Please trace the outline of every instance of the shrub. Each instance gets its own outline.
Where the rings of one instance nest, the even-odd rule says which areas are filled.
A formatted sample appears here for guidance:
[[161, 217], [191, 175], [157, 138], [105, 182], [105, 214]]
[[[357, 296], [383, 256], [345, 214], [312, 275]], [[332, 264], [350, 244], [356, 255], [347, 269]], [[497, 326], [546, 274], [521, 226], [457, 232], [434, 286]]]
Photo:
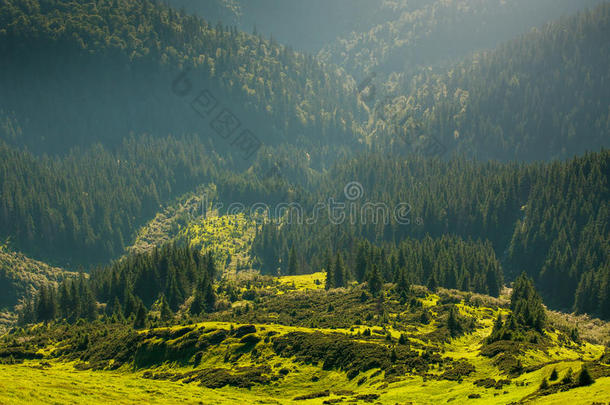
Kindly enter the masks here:
[[594, 383], [594, 379], [593, 378], [586, 367], [587, 366], [583, 366], [578, 376], [578, 386], [586, 386], [590, 385]]
[[541, 383], [539, 388], [540, 390], [544, 390], [548, 388], [549, 386], [548, 382], [546, 378], [544, 378]]
[[261, 338], [255, 334], [249, 334], [244, 336], [243, 336], [240, 341], [240, 343], [242, 343], [246, 345], [251, 345], [253, 346], [260, 342]]

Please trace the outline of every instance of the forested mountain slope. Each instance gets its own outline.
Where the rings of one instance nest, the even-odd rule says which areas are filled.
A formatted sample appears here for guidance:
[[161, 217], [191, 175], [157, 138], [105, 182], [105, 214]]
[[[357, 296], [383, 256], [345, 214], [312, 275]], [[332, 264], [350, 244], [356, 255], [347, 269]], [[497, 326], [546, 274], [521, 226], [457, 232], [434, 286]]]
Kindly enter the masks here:
[[[0, 238], [11, 237], [15, 248], [31, 257], [67, 266], [105, 264], [122, 255], [135, 240], [137, 230], [172, 200], [203, 185], [215, 189], [214, 200], [245, 206], [298, 202], [309, 209], [332, 198], [361, 208], [366, 202], [404, 208], [407, 218], [337, 224], [323, 216], [311, 224], [272, 223], [258, 229], [249, 260], [266, 274], [332, 271], [336, 286], [355, 280], [399, 281], [407, 273], [413, 282], [494, 294], [523, 270], [533, 276], [549, 306], [608, 316], [608, 185], [608, 150], [610, 116], [608, 111], [610, 4], [555, 22], [491, 51], [479, 53], [447, 69], [424, 69], [414, 76], [396, 75], [396, 92], [366, 99], [352, 78], [341, 69], [261, 37], [210, 23], [148, 0], [127, 1], [5, 0], [0, 5], [0, 84]], [[561, 163], [484, 163], [467, 159], [531, 160], [563, 158], [591, 150], [600, 151]], [[234, 137], [246, 129], [257, 136], [261, 144], [247, 157]], [[456, 159], [433, 159], [418, 147], [433, 139]], [[365, 198], [354, 202], [343, 191], [350, 182], [362, 184]], [[464, 2], [446, 2], [440, 7], [455, 7], [470, 16]], [[497, 4], [486, 1], [483, 13], [495, 14]], [[377, 153], [355, 154], [369, 147]]]
[[196, 17], [189, 16], [150, 0], [125, 1], [7, 0], [0, 4], [0, 50], [4, 56], [0, 63], [1, 83], [0, 110], [6, 118], [2, 138], [15, 145], [26, 145], [33, 151], [64, 152], [74, 145], [89, 145], [95, 141], [114, 146], [131, 133], [159, 135], [195, 133], [211, 140], [217, 150], [241, 156], [236, 137], [247, 128], [263, 145], [294, 144], [307, 148], [316, 163], [336, 145], [355, 147], [352, 123], [358, 110], [352, 92], [348, 91], [349, 79], [337, 69], [324, 70], [317, 60], [255, 35], [244, 34], [220, 25], [215, 27]]
[[385, 147], [403, 151], [412, 149], [412, 145], [421, 137], [433, 138], [443, 146], [442, 150], [463, 152], [472, 157], [482, 160], [492, 159], [509, 160], [543, 160], [569, 157], [610, 146], [610, 113], [607, 96], [610, 92], [610, 46], [607, 40], [610, 35], [610, 4], [606, 3], [594, 9], [552, 23], [508, 43], [493, 51], [478, 53], [439, 74], [427, 69], [397, 85], [401, 89], [378, 102], [375, 110], [377, 119], [372, 129], [376, 135], [386, 139]]
[[[394, 159], [381, 155], [367, 155], [336, 165], [305, 210], [303, 222], [295, 221], [294, 214], [290, 223], [267, 225], [254, 242], [254, 248], [269, 272], [275, 269], [280, 261], [287, 262], [291, 245], [296, 247], [297, 261], [306, 272], [326, 267], [328, 246], [342, 253], [347, 267], [356, 279], [360, 250], [359, 244], [364, 239], [385, 249], [376, 253], [380, 258], [373, 260], [386, 281], [396, 281], [402, 266], [415, 282], [427, 283], [432, 275], [439, 285], [493, 294], [485, 281], [490, 264], [500, 259], [507, 282], [524, 271], [533, 277], [547, 304], [554, 308], [594, 313], [608, 318], [610, 288], [608, 267], [610, 247], [609, 213], [607, 203], [610, 198], [610, 151], [605, 150], [568, 161], [548, 164], [518, 164], [478, 163], [462, 159], [446, 162], [436, 159], [413, 158], [408, 160]], [[463, 238], [491, 242], [492, 250], [481, 241], [476, 255], [481, 261], [476, 265], [466, 265], [469, 280], [464, 281], [463, 259], [455, 251], [446, 258], [438, 257], [439, 248], [429, 247], [438, 254], [433, 261], [417, 258], [404, 261], [404, 266], [397, 265], [401, 250], [395, 247], [407, 238], [424, 239], [428, 236], [458, 235]], [[345, 185], [354, 182], [361, 185], [359, 197], [353, 200], [344, 190]], [[337, 222], [338, 215], [329, 213], [332, 198], [335, 204], [344, 204], [343, 219]], [[315, 212], [314, 203], [326, 203], [323, 213], [310, 222]]]
[[339, 37], [347, 35], [353, 31], [359, 32], [368, 30], [371, 26], [391, 18], [393, 10], [389, 7], [382, 6], [383, 1], [355, 0], [310, 0], [306, 1], [288, 0], [169, 0], [169, 4], [179, 9], [183, 8], [204, 18], [214, 24], [219, 21], [226, 25], [237, 26], [241, 31], [248, 32], [256, 31], [268, 38], [272, 37], [281, 43], [311, 53], [316, 53], [324, 46], [332, 42]]
[[535, 1], [519, 0], [421, 0], [417, 1], [400, 0], [372, 2], [375, 8], [371, 15], [382, 15], [386, 17], [380, 21], [374, 18], [368, 20], [369, 26], [364, 29], [356, 29], [325, 47], [320, 53], [322, 60], [343, 66], [352, 74], [360, 78], [372, 72], [385, 75], [393, 73], [412, 73], [415, 68], [433, 65], [462, 57], [475, 50], [493, 48], [499, 44], [542, 24], [578, 10], [598, 4], [600, 0], [539, 0]]
[[294, 200], [299, 188], [271, 178], [262, 180], [254, 173], [236, 173], [228, 169], [230, 164], [217, 156], [203, 140], [196, 136], [156, 138], [148, 136], [126, 138], [116, 152], [98, 144], [89, 149], [77, 149], [62, 157], [38, 157], [31, 153], [8, 146], [0, 141], [0, 238], [11, 237], [15, 248], [37, 258], [67, 266], [103, 264], [123, 254], [125, 248], [133, 243], [137, 230], [167, 203], [177, 197], [195, 190], [201, 184], [214, 183], [216, 192], [207, 196], [224, 201], [238, 201], [248, 205], [262, 200], [271, 203]]

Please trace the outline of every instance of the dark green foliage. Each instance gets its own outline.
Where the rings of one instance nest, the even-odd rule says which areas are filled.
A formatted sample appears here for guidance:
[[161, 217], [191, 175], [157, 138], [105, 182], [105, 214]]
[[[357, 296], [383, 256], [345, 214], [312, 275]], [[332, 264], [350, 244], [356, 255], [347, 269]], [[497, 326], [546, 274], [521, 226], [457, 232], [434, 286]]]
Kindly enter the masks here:
[[383, 284], [383, 281], [380, 274], [378, 267], [374, 266], [371, 272], [369, 277], [368, 284], [369, 290], [373, 297], [376, 297], [380, 295]]
[[447, 321], [447, 327], [452, 337], [460, 335], [463, 331], [462, 321], [460, 318], [458, 309], [454, 306], [451, 306], [448, 316]]
[[486, 388], [492, 388], [501, 389], [505, 385], [510, 385], [512, 381], [508, 379], [504, 379], [496, 380], [492, 378], [485, 378], [483, 379], [475, 380], [474, 385]]
[[[426, 371], [432, 362], [442, 362], [441, 358], [435, 356], [427, 361], [414, 352], [403, 346], [397, 346], [393, 351], [382, 345], [356, 342], [341, 334], [333, 334], [329, 335], [317, 333], [292, 332], [273, 339], [273, 347], [277, 354], [283, 357], [289, 357], [296, 356], [297, 360], [313, 364], [321, 363], [324, 370], [340, 369], [346, 371], [349, 379], [354, 378], [360, 373], [376, 368], [389, 371], [398, 364], [406, 365], [410, 368], [414, 368], [421, 372]], [[395, 361], [392, 361], [392, 353], [394, 353]]]
[[42, 286], [39, 291], [39, 292], [35, 306], [35, 310], [37, 315], [37, 319], [43, 321], [49, 321], [55, 318], [57, 314], [57, 304], [55, 292], [55, 288], [44, 286]]
[[[610, 91], [610, 73], [604, 68], [610, 64], [610, 55], [602, 44], [610, 33], [610, 5], [605, 3], [574, 16], [556, 21], [505, 44], [493, 51], [480, 52], [448, 68], [441, 75], [424, 68], [414, 75], [405, 75], [403, 95], [410, 101], [396, 101], [400, 111], [393, 117], [385, 116], [385, 121], [389, 121], [386, 131], [394, 150], [416, 149], [420, 137], [431, 141], [430, 134], [444, 146], [480, 159], [487, 159], [528, 161], [565, 158], [609, 146], [608, 129], [610, 124], [607, 108], [607, 95]], [[405, 140], [402, 146], [397, 140]]]
[[253, 346], [260, 342], [261, 338], [255, 334], [248, 334], [241, 338], [239, 342], [245, 345], [246, 346]]
[[160, 317], [162, 321], [166, 322], [171, 320], [173, 317], [173, 313], [166, 299], [164, 294], [162, 294], [158, 301], [158, 305], [157, 305], [160, 313]]
[[146, 327], [146, 319], [147, 313], [145, 308], [143, 304], [139, 301], [138, 300], [138, 305], [135, 314], [133, 325], [135, 329], [142, 329]]
[[5, 309], [12, 310], [22, 299], [27, 297], [33, 290], [37, 290], [40, 286], [60, 282], [65, 279], [74, 277], [76, 274], [64, 270], [29, 258], [22, 254], [13, 251], [0, 240], [0, 309]]
[[[417, 157], [404, 161], [379, 154], [369, 154], [337, 164], [329, 176], [330, 186], [321, 187], [313, 201], [324, 201], [329, 195], [336, 196], [350, 180], [359, 179], [366, 191], [366, 202], [381, 202], [394, 207], [402, 201], [410, 201], [412, 222], [407, 226], [394, 223], [392, 217], [387, 225], [379, 223], [374, 226], [358, 221], [354, 224], [334, 225], [322, 217], [313, 225], [305, 227], [290, 223], [275, 230], [277, 240], [298, 245], [304, 257], [312, 257], [311, 261], [303, 264], [303, 272], [319, 271], [324, 265], [325, 252], [330, 244], [335, 251], [343, 252], [346, 268], [351, 269], [356, 280], [372, 271], [373, 265], [377, 265], [384, 282], [398, 282], [403, 261], [409, 283], [434, 286], [433, 274], [438, 286], [494, 295], [498, 294], [505, 280], [511, 280], [524, 270], [533, 278], [546, 303], [555, 309], [570, 309], [577, 297], [576, 310], [604, 315], [610, 283], [606, 280], [608, 257], [606, 246], [609, 235], [608, 228], [603, 225], [609, 222], [610, 212], [604, 203], [608, 198], [610, 151], [602, 151], [575, 159], [551, 164], [521, 164], [477, 163], [460, 158], [449, 161], [427, 160]], [[415, 189], [412, 184], [422, 184]], [[506, 262], [501, 266], [500, 257]]]
[[[507, 340], [500, 340], [485, 344], [481, 348], [480, 355], [494, 359], [494, 364], [504, 372], [514, 376], [520, 375], [523, 371], [523, 365], [516, 357], [524, 353], [520, 343]], [[532, 345], [527, 345], [528, 349], [532, 347]]]
[[513, 284], [513, 288], [510, 305], [511, 313], [505, 323], [503, 322], [499, 314], [492, 331], [486, 342], [490, 343], [504, 340], [523, 341], [534, 343], [538, 342], [546, 324], [546, 313], [540, 297], [536, 291], [532, 280], [523, 273]]
[[432, 292], [436, 292], [438, 287], [438, 284], [436, 276], [433, 272], [428, 278], [427, 282], [426, 283], [427, 288]]
[[344, 287], [346, 286], [346, 280], [347, 276], [345, 268], [343, 263], [343, 259], [339, 253], [337, 253], [334, 266], [333, 272], [333, 276], [334, 280], [333, 285], [335, 288]]
[[[22, 312], [23, 321], [44, 321], [58, 318], [73, 322], [79, 319], [94, 320], [97, 316], [97, 301], [107, 303], [107, 315], [113, 315], [119, 318], [133, 316], [135, 328], [142, 328], [146, 326], [147, 311], [154, 306], [160, 312], [161, 320], [167, 321], [193, 292], [195, 297], [191, 306], [191, 313], [198, 315], [203, 312], [211, 312], [215, 310], [216, 296], [213, 287], [216, 271], [214, 259], [211, 253], [203, 255], [195, 249], [170, 244], [155, 249], [149, 253], [136, 254], [125, 258], [106, 268], [97, 270], [87, 279], [82, 276], [76, 280], [65, 280], [58, 289], [46, 287], [37, 294], [32, 305], [26, 305]], [[33, 310], [33, 315], [28, 314]]]
[[448, 380], [453, 381], [457, 381], [462, 379], [468, 376], [476, 371], [474, 366], [466, 360], [459, 360], [454, 362], [452, 366], [447, 370], [443, 373], [442, 378]]
[[583, 366], [577, 378], [577, 385], [581, 387], [590, 385], [594, 383], [594, 379], [593, 378], [589, 372], [586, 366]]
[[544, 390], [548, 388], [549, 386], [548, 382], [546, 378], [543, 378], [543, 379], [539, 387], [540, 390]]
[[326, 391], [317, 392], [309, 394], [303, 395], [298, 396], [293, 398], [294, 401], [299, 401], [312, 399], [319, 398], [327, 397], [331, 394], [329, 390], [324, 390]]
[[553, 368], [553, 369], [549, 377], [549, 381], [556, 381], [558, 378], [558, 373], [556, 369], [557, 368]]
[[257, 329], [254, 325], [242, 325], [233, 331], [232, 335], [236, 338], [241, 338], [247, 335], [256, 333]]
[[518, 326], [523, 326], [529, 328], [533, 328], [541, 333], [546, 323], [546, 314], [540, 297], [535, 289], [533, 281], [523, 274], [514, 283], [511, 298], [510, 308], [512, 312], [510, 317], [515, 319]]
[[5, 191], [0, 196], [0, 236], [11, 235], [17, 248], [34, 256], [61, 262], [93, 264], [106, 262], [122, 253], [138, 227], [155, 214], [160, 204], [188, 191], [203, 182], [210, 180], [216, 171], [201, 140], [192, 137], [179, 140], [174, 138], [156, 139], [144, 136], [126, 139], [118, 150], [114, 152], [99, 146], [87, 151], [76, 150], [63, 157], [37, 157], [28, 152], [9, 147], [0, 140], [0, 176]]
[[326, 250], [324, 268], [326, 272], [325, 289], [326, 287], [326, 291], [334, 286], [334, 276], [333, 269], [332, 260], [329, 248], [327, 246]]
[[[312, 57], [255, 36], [231, 30], [219, 30], [197, 17], [185, 15], [153, 0], [94, 3], [83, 1], [34, 0], [1, 3], [0, 50], [3, 56], [0, 66], [0, 189], [0, 238], [12, 235], [16, 248], [38, 258], [69, 265], [106, 263], [120, 256], [138, 228], [155, 215], [160, 206], [206, 182], [217, 180], [222, 166], [240, 170], [250, 167], [256, 155], [244, 162], [242, 150], [231, 141], [215, 134], [208, 121], [193, 111], [192, 102], [206, 87], [224, 107], [228, 107], [242, 124], [238, 131], [249, 130], [259, 137], [267, 153], [252, 168], [261, 177], [280, 156], [289, 157], [284, 172], [300, 179], [311, 164], [319, 167], [351, 150], [360, 149], [349, 124], [360, 116], [356, 98], [344, 85], [346, 77], [326, 69]], [[233, 203], [238, 190], [247, 191], [249, 198], [238, 201], [267, 201], [274, 192], [255, 193], [260, 179], [234, 184], [229, 173], [220, 180]], [[306, 145], [315, 162], [309, 162], [300, 148]], [[178, 81], [180, 71], [190, 71], [189, 79]], [[189, 94], [180, 94], [184, 86]]]
[[[454, 60], [481, 49], [492, 49], [500, 42], [510, 39], [550, 20], [589, 6], [596, 5], [596, 1], [584, 0], [575, 3], [569, 0], [538, 0], [535, 4], [526, 0], [516, 0], [508, 8], [501, 1], [479, 0], [476, 7], [467, 7], [464, 3], [435, 0], [416, 2], [408, 0], [399, 0], [388, 3], [369, 3], [353, 6], [366, 16], [366, 23], [360, 23], [326, 46], [320, 54], [323, 60], [340, 65], [360, 80], [372, 71], [383, 77], [395, 72], [411, 77], [410, 73], [419, 66], [437, 66], [448, 60]], [[354, 18], [341, 18], [349, 12], [346, 8], [339, 18], [332, 14], [335, 19], [328, 25], [345, 24]], [[342, 5], [341, 1], [332, 1], [331, 5]], [[333, 9], [324, 2], [324, 10]], [[382, 87], [378, 80], [378, 93], [382, 92]], [[285, 4], [295, 4], [292, 0]], [[241, 1], [243, 5], [250, 1]], [[171, 0], [182, 2], [186, 0]], [[382, 100], [383, 95], [377, 97]]]
[[295, 275], [299, 273], [297, 260], [296, 253], [294, 246], [292, 246], [290, 251], [288, 267], [288, 275]]
[[[220, 103], [231, 108], [234, 114], [267, 145], [286, 143], [286, 134], [299, 134], [299, 142], [314, 146], [323, 141], [328, 148], [308, 148], [313, 155], [335, 156], [340, 149], [328, 146], [353, 140], [350, 122], [359, 118], [357, 100], [345, 86], [345, 76], [324, 67], [314, 58], [258, 36], [216, 26], [190, 15], [186, 15], [159, 2], [147, 0], [98, 3], [93, 9], [88, 1], [73, 2], [67, 8], [63, 1], [36, 0], [27, 4], [20, 2], [2, 3], [0, 13], [5, 16], [2, 26], [11, 28], [0, 32], [0, 50], [5, 57], [0, 65], [3, 90], [0, 109], [15, 112], [16, 119], [22, 126], [20, 141], [37, 150], [62, 152], [75, 144], [86, 145], [97, 142], [115, 145], [131, 132], [159, 135], [195, 133], [207, 138], [215, 149], [241, 158], [241, 152], [220, 136], [208, 136], [208, 123], [189, 106], [204, 88], [210, 90]], [[190, 86], [177, 79], [182, 70], [190, 72]], [[37, 109], [31, 109], [31, 99], [37, 99]], [[256, 78], [244, 72], [257, 72]], [[297, 118], [295, 110], [304, 112]]]

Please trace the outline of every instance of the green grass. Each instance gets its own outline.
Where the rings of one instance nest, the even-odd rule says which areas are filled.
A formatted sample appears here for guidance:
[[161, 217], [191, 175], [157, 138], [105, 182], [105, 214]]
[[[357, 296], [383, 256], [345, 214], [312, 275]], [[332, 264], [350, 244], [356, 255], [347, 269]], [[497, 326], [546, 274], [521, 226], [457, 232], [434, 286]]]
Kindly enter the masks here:
[[[189, 333], [181, 333], [185, 324], [138, 332], [143, 345], [150, 344], [149, 362], [137, 369], [134, 363], [125, 363], [116, 371], [76, 370], [84, 364], [53, 356], [54, 350], [66, 346], [59, 334], [38, 348], [47, 358], [40, 360], [27, 360], [21, 364], [0, 365], [0, 404], [134, 403], [273, 404], [322, 404], [326, 401], [341, 403], [365, 403], [361, 396], [370, 396], [371, 403], [388, 404], [435, 404], [444, 403], [467, 404], [507, 404], [530, 400], [537, 404], [580, 404], [607, 401], [610, 390], [610, 365], [605, 376], [598, 376], [593, 385], [540, 397], [533, 396], [543, 380], [556, 368], [560, 381], [570, 368], [576, 375], [583, 363], [598, 359], [604, 352], [603, 346], [587, 342], [577, 343], [565, 340], [558, 330], [551, 328], [546, 334], [546, 343], [524, 351], [519, 357], [525, 367], [534, 366], [515, 378], [504, 375], [492, 359], [478, 353], [485, 339], [489, 335], [498, 312], [508, 310], [496, 306], [490, 297], [488, 306], [473, 305], [465, 293], [458, 307], [462, 317], [476, 317], [477, 325], [471, 333], [448, 340], [430, 339], [429, 334], [442, 326], [447, 306], [442, 304], [453, 292], [441, 291], [435, 294], [418, 294], [420, 304], [433, 314], [433, 320], [425, 326], [409, 318], [411, 311], [421, 311], [421, 305], [410, 309], [386, 297], [385, 308], [390, 320], [381, 325], [378, 318], [350, 327], [310, 327], [283, 317], [279, 320], [255, 323], [258, 342], [247, 348], [235, 332], [242, 324], [234, 321], [206, 321], [187, 326]], [[289, 342], [299, 333], [311, 334], [310, 343], [329, 341], [349, 356], [349, 342], [410, 351], [420, 358], [428, 352], [438, 356], [427, 371], [408, 370], [391, 376], [392, 367], [364, 369], [350, 378], [346, 368], [325, 367], [325, 350], [308, 352], [313, 360], [286, 356], [300, 351], [277, 351], [274, 342]], [[340, 316], [353, 316], [354, 311], [365, 312], [375, 307], [374, 301], [359, 303], [359, 290], [325, 292], [315, 280], [323, 281], [323, 273], [313, 275], [282, 277], [277, 283], [296, 287], [278, 296], [261, 299], [255, 311], [267, 311], [264, 300], [283, 300], [284, 305], [301, 305], [304, 301], [290, 300], [305, 293], [333, 303]], [[223, 369], [229, 376], [265, 366], [264, 383], [242, 388], [229, 384], [215, 390], [201, 385], [198, 380], [188, 382], [187, 374]], [[164, 363], [162, 354], [156, 355], [153, 347], [165, 347], [169, 350], [187, 349], [185, 358]], [[442, 377], [463, 360], [476, 370], [453, 380]], [[221, 342], [188, 349], [219, 329], [226, 331], [226, 337]], [[487, 388], [477, 381], [490, 378], [495, 381], [510, 379], [509, 385]], [[396, 342], [401, 333], [408, 334], [409, 346], [401, 346]], [[48, 333], [40, 325], [34, 332]], [[372, 330], [371, 336], [362, 335], [366, 329]], [[196, 352], [201, 352], [199, 361], [195, 362]], [[329, 364], [341, 364], [339, 357]], [[394, 341], [386, 340], [388, 331]], [[294, 400], [309, 395], [310, 399]], [[92, 355], [89, 348], [83, 354]]]
[[195, 247], [204, 252], [209, 250], [213, 251], [219, 270], [223, 270], [225, 276], [230, 277], [240, 270], [250, 269], [251, 265], [250, 251], [256, 230], [256, 223], [243, 214], [217, 216], [215, 212], [209, 212], [206, 218], [200, 217], [193, 220], [178, 232], [176, 240], [188, 242], [191, 247]]

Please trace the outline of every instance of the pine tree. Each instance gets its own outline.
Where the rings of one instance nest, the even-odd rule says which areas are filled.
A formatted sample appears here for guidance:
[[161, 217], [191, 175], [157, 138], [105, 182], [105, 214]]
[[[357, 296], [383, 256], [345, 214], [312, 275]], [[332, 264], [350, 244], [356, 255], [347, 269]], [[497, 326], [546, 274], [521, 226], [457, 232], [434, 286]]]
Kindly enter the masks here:
[[500, 331], [504, 325], [502, 315], [501, 313], [498, 313], [498, 315], [494, 323], [493, 329], [492, 330], [492, 334], [493, 334]]
[[583, 365], [577, 379], [578, 386], [583, 387], [583, 386], [587, 386], [593, 384], [595, 381], [589, 372], [586, 366]]
[[452, 336], [456, 336], [462, 332], [462, 326], [460, 322], [456, 307], [452, 306], [449, 311], [449, 314], [447, 320], [447, 328], [448, 328], [451, 335]]
[[334, 278], [334, 287], [337, 288], [346, 286], [346, 274], [345, 269], [341, 255], [337, 252], [333, 274]]
[[54, 292], [54, 288], [49, 286], [43, 285], [39, 291], [38, 299], [36, 307], [37, 321], [50, 321], [55, 319], [57, 312], [57, 304]]
[[379, 270], [377, 265], [373, 265], [373, 269], [371, 273], [368, 281], [368, 285], [370, 293], [375, 297], [379, 295], [381, 291], [383, 283]]
[[365, 245], [361, 244], [359, 247], [356, 259], [355, 270], [355, 274], [357, 282], [363, 282], [366, 276], [367, 268], [367, 255]]
[[331, 252], [327, 249], [325, 257], [325, 263], [326, 277], [325, 288], [326, 290], [330, 289], [334, 287], [334, 276], [332, 260], [330, 253]]
[[160, 315], [160, 319], [165, 322], [170, 321], [173, 317], [173, 312], [172, 312], [170, 307], [164, 294], [162, 294], [159, 299], [158, 307], [159, 309]]
[[134, 328], [138, 329], [142, 329], [146, 327], [146, 315], [147, 317], [146, 309], [141, 301], [137, 300], [137, 307], [133, 324]]
[[398, 289], [399, 294], [403, 294], [405, 295], [409, 294], [410, 290], [410, 286], [406, 272], [406, 268], [400, 268], [398, 271], [397, 289]]
[[111, 313], [114, 318], [119, 321], [124, 320], [124, 316], [123, 309], [117, 296], [116, 298], [115, 296], [114, 300]]
[[486, 275], [487, 289], [488, 294], [494, 297], [498, 297], [500, 292], [500, 282], [497, 276], [496, 270], [490, 267], [488, 270]]
[[438, 287], [438, 282], [435, 273], [433, 273], [429, 276], [426, 286], [427, 284], [427, 288], [432, 292], [436, 292]]
[[511, 318], [514, 318], [517, 324], [528, 328], [532, 328], [541, 332], [545, 326], [546, 320], [546, 313], [540, 297], [535, 289], [533, 281], [523, 273], [513, 284], [510, 307], [512, 311]]
[[204, 292], [199, 289], [197, 289], [194, 295], [194, 298], [189, 309], [190, 314], [196, 316], [202, 314], [205, 310], [205, 303]]
[[207, 312], [212, 312], [215, 310], [216, 300], [216, 296], [214, 292], [213, 287], [211, 283], [208, 283], [204, 291], [204, 300], [205, 308]]
[[290, 275], [294, 275], [298, 274], [297, 261], [296, 252], [293, 244], [290, 250], [289, 256], [288, 273]]

